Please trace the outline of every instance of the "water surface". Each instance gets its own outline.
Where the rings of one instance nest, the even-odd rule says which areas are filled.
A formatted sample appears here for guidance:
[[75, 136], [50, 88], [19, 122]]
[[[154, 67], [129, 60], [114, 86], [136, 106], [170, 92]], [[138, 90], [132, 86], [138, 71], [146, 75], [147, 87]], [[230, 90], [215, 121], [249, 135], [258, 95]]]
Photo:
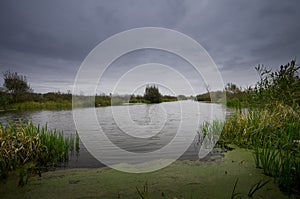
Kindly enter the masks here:
[[[199, 125], [203, 122], [222, 118], [226, 113], [226, 109], [223, 105], [190, 101], [184, 101], [182, 102], [172, 102], [148, 105], [146, 104], [106, 107], [76, 109], [76, 114], [80, 120], [80, 132], [84, 131], [86, 135], [80, 134], [80, 136], [85, 136], [85, 143], [90, 146], [94, 144], [95, 140], [95, 136], [99, 134], [99, 125], [112, 144], [124, 150], [135, 153], [140, 153], [142, 158], [144, 153], [148, 153], [163, 149], [169, 143], [173, 142], [173, 151], [163, 151], [154, 157], [161, 158], [170, 157], [170, 154], [179, 149], [192, 137], [193, 141], [186, 151], [179, 159], [197, 159], [199, 147], [197, 144], [197, 135], [196, 133], [199, 129]], [[47, 125], [51, 129], [55, 129], [64, 131], [65, 135], [75, 134], [76, 130], [76, 126], [74, 122], [72, 110], [64, 110], [54, 111], [43, 110], [39, 111], [0, 113], [0, 122], [5, 124], [9, 121], [14, 122], [19, 120], [24, 121], [31, 120], [34, 124]], [[88, 151], [86, 146], [80, 143], [80, 153], [78, 157], [72, 156], [68, 167], [99, 167], [104, 165], [94, 158]], [[109, 152], [115, 150], [104, 141], [98, 140], [97, 144]], [[115, 152], [111, 158], [125, 163], [129, 159]], [[94, 110], [98, 122], [96, 126], [89, 121], [95, 120], [95, 116], [90, 111]], [[179, 136], [174, 143], [175, 136]]]

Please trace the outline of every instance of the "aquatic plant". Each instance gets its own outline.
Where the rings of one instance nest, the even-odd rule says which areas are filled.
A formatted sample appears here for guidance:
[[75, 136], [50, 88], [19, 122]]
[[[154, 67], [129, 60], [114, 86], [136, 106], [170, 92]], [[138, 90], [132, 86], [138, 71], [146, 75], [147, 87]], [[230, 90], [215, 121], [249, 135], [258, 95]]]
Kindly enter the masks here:
[[219, 141], [223, 143], [232, 143], [238, 146], [253, 149], [254, 160], [256, 168], [261, 168], [264, 174], [274, 177], [275, 181], [278, 183], [281, 189], [290, 193], [300, 190], [299, 183], [300, 168], [299, 170], [300, 154], [300, 113], [299, 109], [295, 109], [288, 105], [277, 103], [273, 105], [272, 109], [268, 108], [262, 109], [263, 108], [249, 110], [248, 112], [243, 112], [237, 111], [224, 122], [216, 121], [209, 123], [206, 122], [200, 127], [202, 134], [199, 134], [199, 142], [203, 141], [203, 135], [210, 135], [224, 125]]
[[73, 136], [65, 137], [63, 133], [55, 130], [48, 130], [47, 125], [42, 127], [39, 125], [35, 126], [32, 122], [25, 123], [20, 122], [18, 123], [10, 124], [3, 126], [0, 122], [0, 178], [4, 179], [13, 171], [20, 171], [20, 185], [23, 185], [23, 179], [27, 172], [35, 169], [39, 170], [42, 168], [47, 168], [67, 164], [69, 157], [69, 152], [74, 149], [74, 141]]
[[80, 147], [80, 140], [78, 132], [76, 130], [76, 136], [75, 134], [76, 138], [74, 139], [76, 139], [75, 146], [76, 156], [78, 159]]
[[300, 115], [299, 111], [294, 111], [291, 107], [280, 104], [274, 105], [273, 110], [265, 109], [258, 109], [250, 111], [247, 113], [243, 113], [237, 112], [226, 120], [223, 131], [221, 137], [222, 139], [227, 140], [241, 146], [245, 147], [262, 146], [266, 145], [269, 141], [275, 147], [282, 146], [287, 143], [291, 143], [292, 144], [294, 140], [298, 140], [300, 136], [300, 131], [299, 133], [300, 125]]
[[231, 196], [230, 198], [233, 199], [239, 197], [240, 197], [241, 193], [237, 192], [239, 193], [234, 192], [236, 191], [236, 189], [238, 181], [238, 177], [237, 180], [236, 180], [232, 191]]
[[262, 188], [268, 183], [270, 182], [270, 180], [264, 181], [261, 180], [257, 183], [256, 183], [250, 188], [248, 193], [247, 194], [239, 193], [241, 192], [236, 192], [236, 189], [238, 182], [239, 179], [237, 177], [237, 180], [235, 182], [232, 193], [231, 194], [231, 199], [238, 199], [247, 197], [248, 198], [253, 198], [254, 194]]
[[138, 188], [137, 186], [136, 188], [137, 192], [140, 198], [143, 199], [150, 199], [148, 187], [148, 185], [146, 181], [143, 187], [143, 189], [141, 192]]

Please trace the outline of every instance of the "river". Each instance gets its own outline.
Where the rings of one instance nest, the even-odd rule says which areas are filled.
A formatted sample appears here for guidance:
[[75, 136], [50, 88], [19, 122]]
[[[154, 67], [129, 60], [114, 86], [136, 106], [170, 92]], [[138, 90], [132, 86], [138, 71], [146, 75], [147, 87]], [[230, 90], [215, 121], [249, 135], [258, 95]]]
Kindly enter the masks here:
[[[91, 150], [90, 146], [95, 142], [95, 135], [99, 135], [99, 129], [97, 129], [97, 125], [102, 129], [101, 132], [111, 141], [110, 145], [102, 140], [98, 141], [103, 150], [113, 150], [110, 146], [116, 146], [121, 149], [133, 153], [144, 153], [156, 151], [162, 149], [171, 142], [175, 146], [174, 149], [180, 148], [188, 142], [192, 141], [185, 150], [184, 154], [179, 157], [181, 159], [198, 159], [197, 132], [201, 124], [205, 121], [210, 121], [214, 119], [222, 119], [226, 114], [226, 107], [220, 104], [204, 103], [192, 101], [182, 101], [180, 102], [169, 102], [149, 105], [145, 104], [92, 108], [86, 108], [71, 110], [48, 110], [0, 113], [0, 122], [4, 124], [8, 122], [25, 121], [31, 121], [35, 124], [43, 125], [47, 124], [49, 129], [56, 129], [64, 132], [65, 135], [75, 134], [76, 130], [79, 130], [80, 139], [85, 141], [80, 143], [80, 151], [79, 156], [72, 156], [69, 163], [68, 167], [82, 167], [86, 168], [103, 166], [104, 165], [90, 154]], [[114, 153], [116, 159], [120, 160], [128, 158]], [[169, 155], [168, 150], [166, 153], [162, 153], [157, 158], [161, 158]], [[98, 121], [96, 126], [90, 121]], [[72, 116], [75, 115], [76, 119]]]

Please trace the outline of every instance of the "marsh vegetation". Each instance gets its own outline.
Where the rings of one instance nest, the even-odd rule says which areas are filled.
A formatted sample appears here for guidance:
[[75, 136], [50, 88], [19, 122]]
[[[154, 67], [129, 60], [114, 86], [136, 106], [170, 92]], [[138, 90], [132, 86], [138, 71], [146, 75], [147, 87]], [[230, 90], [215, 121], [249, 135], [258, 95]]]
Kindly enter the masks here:
[[[243, 89], [233, 84], [228, 84], [223, 91], [211, 92], [197, 96], [197, 100], [209, 101], [225, 92], [228, 98], [227, 105], [234, 108], [235, 112], [229, 116], [225, 122], [216, 120], [211, 123], [203, 123], [201, 131], [202, 135], [207, 135], [214, 131], [222, 129], [219, 141], [226, 144], [230, 143], [252, 151], [256, 169], [266, 175], [272, 177], [282, 190], [290, 194], [299, 194], [300, 184], [300, 94], [299, 66], [293, 61], [284, 66], [280, 66], [278, 70], [274, 72], [262, 66], [256, 67], [260, 79], [254, 87]], [[67, 137], [61, 132], [47, 129], [47, 127], [35, 126], [31, 123], [15, 123], [0, 127], [0, 172], [2, 180], [13, 172], [18, 172], [20, 177], [20, 185], [24, 184], [25, 176], [32, 172], [39, 172], [44, 168], [48, 168], [66, 164], [70, 154], [79, 149], [79, 135]], [[59, 93], [38, 94], [27, 92], [18, 95], [18, 99], [13, 99], [13, 91], [1, 91], [2, 107], [14, 108], [18, 110], [41, 108], [49, 109], [64, 108], [72, 108], [72, 95]], [[88, 103], [80, 106], [101, 106], [120, 105], [125, 101], [131, 103], [154, 103], [166, 101], [173, 101], [178, 99], [171, 96], [163, 96], [153, 88], [148, 88], [148, 95], [143, 96], [137, 95], [119, 96], [103, 95], [95, 97], [95, 104]], [[89, 98], [86, 96], [76, 96], [80, 98]]]
[[37, 173], [40, 175], [41, 171], [60, 166], [65, 166], [68, 162], [70, 153], [74, 153], [74, 145], [76, 150], [79, 150], [78, 145], [78, 135], [76, 134], [75, 144], [74, 141], [74, 136], [65, 137], [63, 133], [55, 130], [50, 130], [45, 126], [35, 126], [32, 122], [24, 123], [20, 122], [20, 123], [9, 124], [4, 127], [0, 122], [0, 145], [1, 143], [0, 152], [0, 180], [4, 180], [11, 174], [18, 171], [20, 178], [19, 185], [24, 185], [24, 178], [28, 179], [28, 176], [33, 173]]
[[[229, 143], [232, 143], [241, 147], [249, 148], [253, 150], [253, 155], [257, 168], [262, 169], [263, 173], [274, 178], [282, 190], [290, 193], [299, 193], [300, 187], [300, 111], [300, 91], [299, 66], [296, 66], [295, 61], [293, 61], [284, 66], [280, 66], [279, 70], [274, 72], [260, 65], [255, 69], [259, 72], [260, 80], [254, 88], [249, 88], [243, 92], [239, 89], [228, 89], [227, 92], [231, 90], [232, 95], [237, 94], [235, 98], [230, 97], [229, 100], [234, 100], [238, 103], [231, 103], [236, 109], [236, 113], [232, 115], [224, 122], [216, 121], [207, 126], [203, 125], [203, 131], [211, 131], [219, 126], [224, 126], [219, 140]], [[248, 108], [246, 112], [241, 110], [242, 104]]]

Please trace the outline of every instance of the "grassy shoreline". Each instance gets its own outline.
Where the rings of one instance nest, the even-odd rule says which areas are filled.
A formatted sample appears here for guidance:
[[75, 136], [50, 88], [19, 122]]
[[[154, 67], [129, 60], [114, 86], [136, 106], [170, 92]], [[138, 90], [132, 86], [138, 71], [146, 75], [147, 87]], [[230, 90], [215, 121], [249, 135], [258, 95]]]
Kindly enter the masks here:
[[[86, 96], [80, 96], [68, 94], [58, 93], [50, 93], [42, 94], [34, 93], [24, 94], [17, 97], [21, 98], [25, 98], [18, 101], [11, 101], [12, 96], [8, 93], [4, 93], [0, 91], [0, 111], [16, 111], [39, 110], [51, 110], [72, 109], [73, 106], [78, 107], [102, 107], [109, 106], [122, 105], [127, 103], [134, 104], [149, 104], [153, 103], [149, 101], [140, 96], [129, 95], [115, 96], [106, 95]], [[161, 97], [161, 102], [168, 102], [177, 101], [182, 99], [178, 97], [165, 95]], [[75, 105], [74, 103], [75, 98]]]
[[[56, 101], [38, 102], [34, 102], [28, 101], [30, 102], [25, 102], [10, 104], [3, 108], [0, 107], [0, 112], [13, 112], [28, 111], [49, 110], [70, 110], [73, 108], [72, 101], [54, 102]], [[96, 101], [94, 107], [118, 106], [121, 105], [134, 105], [149, 104], [149, 102], [145, 101], [133, 101], [125, 102], [121, 101], [119, 102], [113, 101], [113, 104], [107, 102], [105, 103], [100, 103]], [[89, 104], [85, 105], [77, 105], [77, 106], [82, 108], [87, 107], [93, 107]], [[176, 100], [164, 100], [166, 101], [162, 101], [162, 103], [165, 102], [169, 102], [178, 101]]]

